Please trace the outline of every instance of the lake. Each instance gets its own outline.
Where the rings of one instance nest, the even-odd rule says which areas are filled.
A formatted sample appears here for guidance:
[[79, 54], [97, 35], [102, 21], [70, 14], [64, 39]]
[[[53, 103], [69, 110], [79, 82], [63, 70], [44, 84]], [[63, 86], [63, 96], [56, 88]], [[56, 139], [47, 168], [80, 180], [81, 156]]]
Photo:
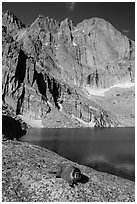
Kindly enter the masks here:
[[135, 181], [135, 128], [129, 127], [131, 128], [74, 128], [70, 129], [64, 128], [59, 129], [45, 128], [33, 128], [29, 129], [26, 135], [21, 138], [21, 141], [26, 141], [32, 144], [35, 144], [46, 148], [55, 152], [64, 157], [73, 161], [93, 168], [99, 171], [107, 172], [131, 180]]

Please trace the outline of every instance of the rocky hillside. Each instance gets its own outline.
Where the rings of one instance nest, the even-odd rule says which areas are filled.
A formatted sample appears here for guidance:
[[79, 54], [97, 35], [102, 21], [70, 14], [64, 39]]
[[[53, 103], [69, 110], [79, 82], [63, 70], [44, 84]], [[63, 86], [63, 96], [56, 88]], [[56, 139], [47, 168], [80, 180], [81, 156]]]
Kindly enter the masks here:
[[[91, 168], [83, 166], [65, 159], [61, 157], [55, 153], [41, 147], [29, 144], [24, 142], [14, 141], [4, 141], [2, 145], [3, 152], [2, 167], [2, 201], [5, 202], [135, 202], [135, 183], [131, 181], [109, 174], [101, 172], [98, 172]], [[66, 162], [77, 167], [81, 170], [82, 176], [78, 184], [73, 187], [75, 188], [70, 187], [66, 181], [60, 178], [56, 178], [55, 175], [49, 173], [49, 172], [58, 170], [57, 169], [58, 164]]]
[[27, 28], [15, 15], [6, 10], [2, 17], [2, 37], [3, 48], [2, 52], [3, 56], [2, 60], [3, 70], [2, 92], [3, 102], [12, 107], [17, 115], [27, 115], [28, 119], [42, 120], [43, 126], [48, 126], [49, 122], [55, 127], [71, 127], [75, 126], [106, 127], [120, 126], [122, 125], [115, 113], [111, 111], [107, 111], [101, 104], [97, 102], [87, 95], [87, 87], [96, 91], [97, 90], [108, 88], [116, 84], [128, 82], [133, 83], [135, 70], [134, 66], [135, 56], [135, 46], [133, 41], [124, 36], [118, 31], [108, 22], [102, 19], [96, 18], [85, 20], [75, 27], [70, 19], [66, 19], [60, 23], [48, 17], [40, 16]]

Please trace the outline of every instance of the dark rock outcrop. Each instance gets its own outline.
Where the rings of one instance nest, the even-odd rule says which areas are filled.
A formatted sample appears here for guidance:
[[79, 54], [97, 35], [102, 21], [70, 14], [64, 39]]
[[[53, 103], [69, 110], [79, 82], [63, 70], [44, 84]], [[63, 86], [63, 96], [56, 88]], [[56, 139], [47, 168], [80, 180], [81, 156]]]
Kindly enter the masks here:
[[3, 16], [3, 88], [3, 102], [4, 102], [12, 106], [17, 114], [22, 114], [27, 113], [31, 118], [44, 120], [50, 113], [53, 108], [55, 108], [70, 119], [74, 118], [84, 125], [87, 126], [93, 126], [106, 127], [119, 126], [120, 124], [113, 114], [106, 111], [90, 99], [87, 98], [83, 91], [86, 86], [96, 89], [109, 87], [117, 83], [128, 82], [134, 82], [134, 42], [125, 37], [109, 23], [102, 19], [95, 18], [88, 20], [86, 20], [74, 27], [72, 21], [66, 19], [60, 23], [57, 22], [51, 18], [39, 16], [34, 23], [27, 28], [12, 14], [7, 11]]
[[20, 122], [9, 116], [5, 115], [3, 115], [2, 118], [2, 131], [3, 139], [5, 140], [9, 139], [8, 140], [18, 139], [24, 135], [26, 134], [26, 130], [22, 130]]

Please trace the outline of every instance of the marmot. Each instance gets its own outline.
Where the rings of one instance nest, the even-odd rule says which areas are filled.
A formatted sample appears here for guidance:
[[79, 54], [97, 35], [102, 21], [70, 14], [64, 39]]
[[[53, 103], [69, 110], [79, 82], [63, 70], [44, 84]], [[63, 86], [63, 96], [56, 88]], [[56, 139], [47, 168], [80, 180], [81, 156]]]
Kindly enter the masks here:
[[61, 163], [63, 164], [60, 164], [57, 171], [55, 172], [48, 172], [56, 175], [56, 178], [61, 178], [65, 180], [71, 187], [75, 187], [74, 186], [75, 183], [76, 185], [81, 178], [81, 174], [82, 176], [80, 169], [79, 169], [76, 167], [70, 164], [66, 163]]

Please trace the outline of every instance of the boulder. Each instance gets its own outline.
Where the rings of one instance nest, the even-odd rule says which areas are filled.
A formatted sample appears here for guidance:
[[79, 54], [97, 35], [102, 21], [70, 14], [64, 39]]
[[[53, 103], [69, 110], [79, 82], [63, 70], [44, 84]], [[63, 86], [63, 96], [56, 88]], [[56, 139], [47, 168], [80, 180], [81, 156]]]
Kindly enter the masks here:
[[3, 139], [13, 140], [15, 137], [15, 139], [19, 139], [21, 137], [26, 134], [26, 130], [22, 130], [20, 122], [9, 116], [5, 115], [3, 115], [2, 118], [2, 131]]

